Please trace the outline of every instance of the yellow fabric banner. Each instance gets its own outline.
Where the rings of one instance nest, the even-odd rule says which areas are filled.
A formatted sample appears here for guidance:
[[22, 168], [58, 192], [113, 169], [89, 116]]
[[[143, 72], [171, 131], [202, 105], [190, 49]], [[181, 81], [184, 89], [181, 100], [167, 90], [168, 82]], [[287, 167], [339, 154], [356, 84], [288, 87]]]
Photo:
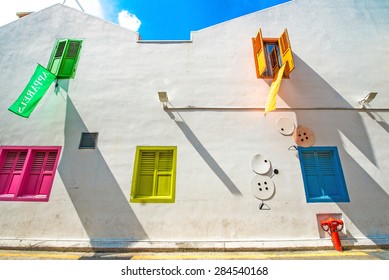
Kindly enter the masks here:
[[276, 109], [276, 101], [278, 92], [282, 79], [284, 71], [285, 65], [284, 63], [281, 68], [279, 70], [270, 87], [269, 92], [266, 103], [265, 108], [265, 117], [267, 113]]

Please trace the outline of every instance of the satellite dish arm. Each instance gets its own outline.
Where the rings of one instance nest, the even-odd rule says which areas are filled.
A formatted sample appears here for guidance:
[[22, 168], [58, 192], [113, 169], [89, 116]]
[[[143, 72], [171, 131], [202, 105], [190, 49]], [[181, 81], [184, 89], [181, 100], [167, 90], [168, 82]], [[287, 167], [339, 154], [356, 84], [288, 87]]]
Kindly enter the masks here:
[[[78, 5], [83, 12], [85, 12], [85, 11], [81, 5], [78, 0], [75, 0]], [[63, 4], [67, 3], [66, 2], [66, 0], [64, 0]]]

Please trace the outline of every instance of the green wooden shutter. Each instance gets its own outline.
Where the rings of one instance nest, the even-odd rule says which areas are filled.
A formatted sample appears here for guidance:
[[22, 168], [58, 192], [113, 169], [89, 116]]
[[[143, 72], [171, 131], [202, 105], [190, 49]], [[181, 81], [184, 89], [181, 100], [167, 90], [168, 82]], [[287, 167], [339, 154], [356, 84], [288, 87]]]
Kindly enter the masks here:
[[55, 45], [48, 64], [48, 70], [50, 71], [59, 78], [67, 79], [74, 78], [76, 71], [78, 63], [80, 50], [82, 46], [82, 40], [62, 39], [64, 40], [58, 40]]
[[74, 78], [76, 70], [79, 57], [80, 49], [81, 49], [82, 41], [78, 40], [68, 40], [66, 48], [63, 57], [60, 70], [58, 74], [59, 79], [60, 78]]
[[55, 46], [51, 55], [50, 61], [49, 61], [47, 69], [52, 73], [57, 76], [60, 70], [62, 62], [64, 56], [62, 55], [64, 54], [67, 43], [68, 40], [58, 40], [55, 45]]

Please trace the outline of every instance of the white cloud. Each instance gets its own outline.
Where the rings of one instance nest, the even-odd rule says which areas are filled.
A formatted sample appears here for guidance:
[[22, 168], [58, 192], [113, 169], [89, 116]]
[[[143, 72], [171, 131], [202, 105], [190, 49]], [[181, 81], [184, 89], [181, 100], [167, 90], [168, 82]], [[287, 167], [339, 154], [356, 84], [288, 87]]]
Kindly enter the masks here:
[[136, 32], [139, 30], [141, 23], [141, 21], [139, 20], [135, 14], [131, 14], [131, 13], [125, 10], [122, 10], [118, 15], [118, 21], [119, 25]]
[[[17, 12], [35, 12], [43, 9], [58, 3], [62, 3], [65, 1], [53, 0], [4, 0], [0, 1], [0, 26], [2, 26], [18, 19], [16, 15]], [[100, 2], [100, 0], [66, 0], [65, 5], [81, 10], [77, 3], [78, 2], [86, 13], [100, 18], [104, 18], [104, 11]]]

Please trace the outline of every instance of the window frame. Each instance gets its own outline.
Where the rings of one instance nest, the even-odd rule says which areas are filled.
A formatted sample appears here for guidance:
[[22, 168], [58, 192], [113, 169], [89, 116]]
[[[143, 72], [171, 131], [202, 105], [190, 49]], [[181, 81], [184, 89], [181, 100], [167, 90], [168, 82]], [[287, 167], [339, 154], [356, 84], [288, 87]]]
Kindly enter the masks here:
[[[256, 71], [257, 78], [268, 79], [274, 79], [279, 70], [285, 62], [285, 70], [282, 78], [290, 79], [290, 73], [295, 69], [293, 55], [291, 48], [289, 36], [286, 28], [279, 38], [263, 38], [262, 33], [261, 28], [260, 28], [255, 38], [252, 38], [252, 41], [254, 56]], [[272, 65], [276, 66], [277, 65], [272, 63], [271, 53], [268, 48], [270, 46], [274, 46], [276, 50], [277, 55], [272, 58], [276, 58], [278, 66], [274, 68]], [[266, 66], [259, 64], [265, 62]]]
[[[333, 146], [313, 146], [308, 148], [298, 147], [298, 152], [302, 174], [307, 203], [313, 203], [350, 202], [345, 179], [337, 147]], [[328, 166], [320, 165], [318, 153], [324, 154], [322, 153], [331, 152], [331, 169], [328, 169]], [[310, 168], [306, 166], [308, 163], [304, 160], [303, 155], [306, 153], [314, 153], [314, 167], [311, 163], [311, 168], [314, 168], [316, 172], [309, 172], [305, 169]], [[325, 176], [328, 178], [329, 176], [333, 176], [336, 183], [336, 187], [337, 193], [330, 193], [328, 187]], [[309, 176], [318, 176], [316, 187], [308, 177]], [[320, 191], [323, 195], [319, 196], [311, 195], [313, 188]], [[325, 161], [324, 156], [320, 160]], [[334, 174], [329, 174], [332, 170]], [[328, 160], [325, 164], [329, 164]]]
[[[83, 40], [79, 39], [58, 39], [55, 43], [54, 47], [51, 54], [48, 64], [47, 69], [55, 75], [56, 75], [58, 79], [74, 79], [78, 65], [80, 54], [82, 48]], [[80, 44], [74, 57], [68, 57], [71, 43], [77, 43]], [[63, 72], [65, 65], [67, 59], [74, 61], [71, 69], [70, 74], [64, 74]], [[52, 70], [55, 60], [58, 60], [59, 62], [58, 68], [54, 71]], [[58, 53], [59, 47], [62, 42], [66, 42], [61, 52], [63, 54]]]
[[[98, 132], [82, 132], [81, 134], [80, 141], [78, 149], [84, 150], [85, 149], [96, 149], [97, 147], [98, 138], [99, 134]], [[92, 143], [93, 145], [88, 146], [87, 143]]]
[[[0, 178], [4, 175], [5, 183], [4, 187], [8, 187], [8, 191], [0, 193], [0, 201], [28, 201], [47, 202], [50, 196], [57, 169], [58, 164], [62, 148], [61, 146], [0, 146]], [[12, 162], [13, 167], [12, 167], [8, 175], [3, 169], [6, 157], [9, 152], [15, 152], [17, 153], [26, 152], [25, 160], [22, 163], [22, 168], [15, 171], [15, 166], [19, 163]], [[50, 170], [43, 170], [43, 164], [46, 168], [49, 160], [49, 154], [44, 156], [42, 165], [39, 171], [33, 170], [33, 164], [35, 160], [39, 160], [36, 155], [41, 152], [47, 153], [56, 152], [55, 159], [50, 163], [51, 167]], [[38, 194], [26, 194], [26, 189], [32, 181], [29, 181], [33, 175], [38, 175], [39, 183], [37, 180], [36, 184], [40, 184], [39, 189], [44, 185], [45, 190], [44, 193]], [[15, 172], [18, 171], [18, 177], [16, 183], [11, 182], [8, 180], [14, 180]], [[9, 190], [12, 187], [14, 193], [10, 193]], [[5, 176], [13, 176], [7, 178]], [[3, 188], [0, 185], [0, 190]], [[0, 182], [4, 179], [0, 179]]]
[[[263, 38], [265, 54], [266, 62], [267, 67], [262, 77], [262, 78], [267, 79], [272, 79], [275, 77], [282, 65], [282, 61], [280, 57], [280, 49], [278, 43], [278, 39], [276, 38]], [[273, 46], [272, 50], [270, 51], [268, 47]], [[286, 78], [286, 75], [284, 73], [283, 78]], [[275, 54], [277, 55], [273, 56], [273, 52], [277, 53]], [[275, 70], [276, 67], [276, 72]]]
[[[177, 146], [136, 146], [136, 153], [134, 163], [133, 177], [131, 191], [130, 202], [135, 203], [175, 203], [176, 179], [176, 173], [177, 151]], [[154, 167], [152, 191], [154, 195], [148, 196], [144, 196], [138, 195], [140, 186], [141, 164], [141, 158], [143, 152], [152, 152], [159, 153], [165, 151], [172, 151], [172, 165], [170, 173], [171, 179], [170, 177], [169, 195], [155, 195], [157, 190], [157, 179], [159, 175], [155, 165]], [[159, 165], [159, 162], [155, 164]], [[165, 175], [167, 174], [165, 171]]]

